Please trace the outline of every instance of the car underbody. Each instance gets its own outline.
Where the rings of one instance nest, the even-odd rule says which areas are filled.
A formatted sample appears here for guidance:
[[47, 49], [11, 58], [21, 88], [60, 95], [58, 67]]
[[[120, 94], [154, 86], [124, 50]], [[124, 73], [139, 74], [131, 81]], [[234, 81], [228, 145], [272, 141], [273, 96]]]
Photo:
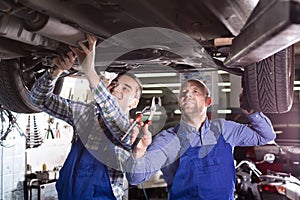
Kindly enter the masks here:
[[[77, 0], [20, 0], [16, 1], [0, 0], [0, 89], [1, 95], [0, 104], [11, 111], [28, 113], [40, 111], [28, 102], [28, 92], [37, 78], [48, 69], [53, 67], [52, 57], [68, 52], [70, 46], [78, 46], [78, 41], [84, 40], [87, 32], [98, 37], [99, 45], [103, 44], [103, 51], [116, 58], [109, 63], [95, 60], [99, 70], [116, 71], [130, 70], [146, 64], [152, 66], [151, 70], [167, 71], [169, 66], [179, 72], [199, 71], [203, 69], [214, 68], [223, 70], [243, 77], [243, 83], [248, 99], [255, 99], [250, 102], [250, 106], [265, 112], [276, 113], [287, 112], [291, 107], [293, 96], [294, 66], [294, 45], [300, 40], [299, 25], [299, 2], [293, 1], [271, 0], [252, 1], [228, 0], [223, 1], [211, 0], [193, 0], [186, 2], [177, 0], [151, 1], [139, 1], [125, 0], [121, 1], [87, 0], [83, 1]], [[197, 44], [190, 46], [180, 44], [180, 51], [177, 45], [181, 43], [174, 39], [177, 33], [192, 39]], [[269, 77], [267, 83], [259, 83], [265, 77]], [[152, 40], [156, 34], [164, 39]], [[61, 87], [62, 82], [57, 87], [58, 94]], [[121, 37], [124, 32], [130, 37]], [[210, 58], [205, 61], [204, 54]], [[116, 47], [123, 51], [115, 51]], [[275, 103], [270, 105], [266, 101]], [[271, 87], [270, 91], [265, 90]]]

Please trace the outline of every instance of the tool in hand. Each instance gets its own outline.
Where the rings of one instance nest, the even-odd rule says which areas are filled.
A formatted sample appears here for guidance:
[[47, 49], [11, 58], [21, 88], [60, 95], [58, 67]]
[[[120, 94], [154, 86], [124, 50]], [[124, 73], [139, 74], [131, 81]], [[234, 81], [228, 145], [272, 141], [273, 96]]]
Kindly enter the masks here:
[[[149, 110], [150, 110], [150, 114], [148, 118], [144, 123], [144, 125], [146, 124], [151, 125], [153, 116], [156, 110], [155, 101], [155, 97], [153, 97], [152, 100], [151, 106]], [[132, 145], [131, 148], [132, 151], [135, 150], [135, 149], [142, 138], [143, 136], [143, 132], [140, 132], [135, 140]], [[159, 100], [159, 105], [160, 103], [160, 98]]]
[[[146, 106], [141, 112], [137, 114], [137, 116], [134, 121], [129, 128], [126, 133], [122, 136], [121, 141], [125, 139], [127, 136], [137, 124], [142, 125], [148, 124], [149, 126], [152, 122], [152, 118], [156, 110], [155, 101], [155, 97], [152, 98], [151, 106]], [[142, 119], [143, 115], [146, 111], [150, 111], [150, 115], [149, 115], [148, 119], [143, 122]], [[133, 144], [137, 141], [137, 143], [140, 141], [135, 140], [135, 142]], [[140, 137], [140, 134], [139, 135]]]

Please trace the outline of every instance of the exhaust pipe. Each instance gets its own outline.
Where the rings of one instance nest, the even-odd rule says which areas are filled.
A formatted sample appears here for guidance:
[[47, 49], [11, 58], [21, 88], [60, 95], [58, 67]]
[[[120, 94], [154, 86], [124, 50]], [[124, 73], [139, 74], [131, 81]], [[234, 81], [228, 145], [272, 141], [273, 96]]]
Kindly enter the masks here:
[[3, 37], [7, 38], [24, 43], [36, 46], [42, 46], [50, 50], [55, 50], [58, 46], [58, 42], [40, 35], [26, 30], [22, 24], [21, 20], [14, 16], [13, 16], [4, 15], [0, 17], [0, 35]]
[[[37, 33], [51, 39], [67, 44], [73, 46], [78, 46], [78, 42], [86, 39], [85, 33], [82, 32], [69, 25], [63, 23], [59, 20], [51, 17], [44, 20], [40, 20], [36, 22], [31, 21], [29, 25], [28, 21], [27, 21], [25, 26], [27, 30]], [[42, 21], [44, 23], [39, 23]]]
[[[50, 49], [55, 49], [58, 45], [57, 41], [73, 46], [78, 46], [78, 41], [85, 40], [85, 34], [73, 27], [67, 24], [62, 23], [60, 20], [53, 18], [47, 16], [39, 12], [26, 9], [24, 11], [22, 4], [15, 4], [9, 1], [5, 1], [0, 4], [0, 10], [7, 14], [0, 17], [0, 33], [5, 37], [19, 41], [25, 43], [37, 46], [38, 45], [46, 47]], [[11, 15], [8, 11], [10, 10], [18, 10]]]

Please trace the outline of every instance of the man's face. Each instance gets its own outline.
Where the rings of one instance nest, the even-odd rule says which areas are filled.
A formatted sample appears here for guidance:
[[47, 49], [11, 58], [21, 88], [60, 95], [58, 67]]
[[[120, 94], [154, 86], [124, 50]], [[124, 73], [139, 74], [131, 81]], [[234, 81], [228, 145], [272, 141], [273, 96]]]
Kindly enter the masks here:
[[182, 114], [187, 115], [199, 115], [206, 114], [207, 108], [210, 105], [211, 101], [210, 97], [207, 97], [204, 91], [203, 87], [201, 87], [200, 83], [196, 81], [187, 81], [181, 88], [179, 96], [179, 105], [181, 109]]
[[128, 111], [136, 106], [136, 100], [138, 103], [138, 99], [136, 97], [136, 88], [138, 87], [138, 83], [133, 79], [125, 74], [125, 75], [120, 76], [117, 81], [112, 81], [112, 82], [108, 87], [108, 88], [113, 96], [116, 97], [117, 101], [119, 106], [123, 112], [123, 113], [130, 112]]

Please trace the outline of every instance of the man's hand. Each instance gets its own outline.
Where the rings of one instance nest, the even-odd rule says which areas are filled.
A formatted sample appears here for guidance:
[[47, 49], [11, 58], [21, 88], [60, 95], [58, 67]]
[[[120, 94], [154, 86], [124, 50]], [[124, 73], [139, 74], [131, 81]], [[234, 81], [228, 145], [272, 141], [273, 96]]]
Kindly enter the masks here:
[[240, 99], [239, 97], [240, 103], [240, 107], [245, 114], [247, 115], [251, 114], [255, 112], [254, 109], [251, 108], [248, 101], [247, 97], [244, 92], [244, 90], [240, 95]]
[[58, 76], [65, 70], [69, 70], [74, 64], [76, 57], [76, 55], [73, 55], [72, 51], [71, 51], [66, 54], [68, 55], [62, 56], [58, 56], [53, 59], [53, 63], [57, 66], [57, 69], [53, 71], [52, 75], [54, 76]]
[[95, 50], [97, 39], [96, 37], [89, 34], [87, 34], [87, 37], [88, 47], [85, 45], [83, 41], [79, 41], [79, 45], [81, 48], [82, 49], [71, 47], [69, 48], [74, 52], [78, 59], [78, 61], [82, 68], [85, 73], [90, 72], [88, 71], [94, 70], [95, 51]]
[[145, 125], [141, 127], [138, 125], [137, 126], [133, 128], [131, 136], [131, 144], [133, 144], [141, 130], [143, 132], [143, 136], [137, 146], [133, 153], [134, 158], [138, 159], [139, 158], [145, 155], [146, 151], [148, 147], [152, 142], [152, 135], [150, 131], [148, 129], [148, 124], [145, 124]]
[[78, 59], [79, 64], [80, 64], [85, 75], [89, 82], [91, 88], [93, 88], [97, 86], [100, 80], [100, 79], [94, 67], [95, 65], [95, 50], [97, 39], [96, 37], [89, 34], [87, 34], [88, 47], [85, 45], [83, 41], [80, 41], [79, 43], [79, 47], [80, 45], [81, 49], [72, 47], [69, 48], [74, 52]]

